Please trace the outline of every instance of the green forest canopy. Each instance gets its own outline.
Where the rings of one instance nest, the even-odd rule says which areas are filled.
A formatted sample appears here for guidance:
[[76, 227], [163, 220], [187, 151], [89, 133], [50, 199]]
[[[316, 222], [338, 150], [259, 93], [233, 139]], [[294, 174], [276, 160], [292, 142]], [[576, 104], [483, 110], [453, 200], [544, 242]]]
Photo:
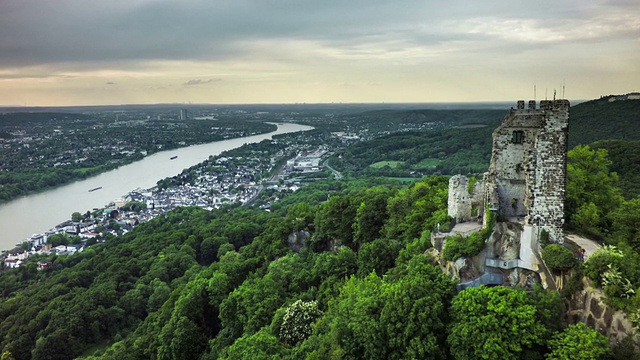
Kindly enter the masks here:
[[[161, 359], [243, 359], [356, 358], [386, 359], [403, 358], [462, 359], [476, 356], [508, 358], [543, 358], [553, 350], [551, 339], [561, 341], [563, 301], [557, 294], [537, 289], [533, 294], [506, 288], [479, 288], [455, 294], [453, 282], [423, 253], [430, 247], [429, 234], [438, 222], [446, 221], [447, 177], [432, 177], [399, 189], [367, 185], [366, 178], [334, 188], [330, 200], [323, 203], [296, 201], [307, 197], [305, 189], [291, 196], [289, 205], [272, 214], [252, 208], [227, 208], [211, 212], [195, 208], [182, 208], [135, 228], [131, 233], [89, 248], [79, 255], [54, 257], [52, 271], [37, 271], [34, 264], [1, 274], [0, 330], [2, 350], [10, 352], [16, 359], [67, 359], [82, 355], [88, 358]], [[307, 246], [295, 254], [287, 244], [292, 231], [308, 232]], [[308, 329], [302, 337], [290, 338], [291, 329]], [[599, 342], [603, 354], [611, 351], [605, 341]], [[484, 347], [487, 338], [492, 339], [491, 348]], [[300, 300], [309, 306], [293, 306]]]

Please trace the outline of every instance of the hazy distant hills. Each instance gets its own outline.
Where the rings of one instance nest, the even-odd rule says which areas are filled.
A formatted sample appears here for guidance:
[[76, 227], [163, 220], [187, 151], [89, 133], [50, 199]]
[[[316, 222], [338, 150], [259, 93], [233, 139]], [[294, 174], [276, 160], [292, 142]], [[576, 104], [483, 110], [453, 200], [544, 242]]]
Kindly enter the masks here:
[[24, 125], [25, 123], [34, 124], [44, 122], [48, 122], [52, 119], [65, 120], [89, 119], [87, 115], [76, 113], [54, 112], [39, 112], [35, 113], [18, 113], [0, 114], [0, 124], [4, 126], [18, 125], [19, 124]]

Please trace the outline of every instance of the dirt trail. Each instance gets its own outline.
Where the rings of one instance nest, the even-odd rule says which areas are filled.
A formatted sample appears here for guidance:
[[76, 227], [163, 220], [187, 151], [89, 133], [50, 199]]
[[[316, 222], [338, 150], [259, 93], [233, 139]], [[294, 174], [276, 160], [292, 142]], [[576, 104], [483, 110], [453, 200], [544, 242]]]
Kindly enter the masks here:
[[601, 245], [594, 241], [575, 234], [566, 235], [569, 240], [575, 243], [579, 246], [585, 249], [585, 262], [599, 247], [600, 249]]

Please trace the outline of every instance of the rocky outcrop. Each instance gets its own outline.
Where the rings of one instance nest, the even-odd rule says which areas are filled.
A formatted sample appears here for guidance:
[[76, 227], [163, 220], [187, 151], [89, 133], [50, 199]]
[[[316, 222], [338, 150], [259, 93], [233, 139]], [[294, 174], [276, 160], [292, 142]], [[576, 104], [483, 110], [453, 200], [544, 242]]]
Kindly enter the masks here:
[[519, 257], [521, 245], [520, 241], [523, 230], [523, 224], [515, 222], [500, 222], [495, 224], [493, 232], [487, 241], [484, 250], [474, 257], [468, 258], [460, 258], [455, 261], [446, 261], [440, 257], [441, 248], [436, 248], [441, 242], [434, 241], [434, 248], [430, 250], [430, 255], [437, 260], [442, 270], [452, 278], [460, 281], [458, 290], [483, 285], [494, 285], [519, 286], [526, 288], [532, 288], [536, 284], [542, 283], [538, 273], [523, 268], [519, 265], [521, 261]]
[[304, 230], [299, 231], [295, 231], [291, 233], [288, 237], [288, 245], [294, 252], [298, 253], [305, 244], [307, 239], [309, 239], [311, 235], [308, 231]]
[[523, 227], [521, 223], [507, 222], [499, 222], [494, 226], [494, 230], [491, 236], [487, 242], [487, 258], [496, 258], [504, 260], [519, 259], [520, 240]]
[[584, 284], [584, 290], [573, 295], [570, 300], [567, 314], [569, 323], [573, 323], [582, 322], [608, 336], [612, 343], [621, 341], [628, 336], [637, 334], [624, 311], [615, 311], [604, 303], [604, 295], [601, 289], [593, 288], [585, 279]]
[[[482, 275], [483, 270], [479, 256], [472, 258], [460, 258], [455, 261], [447, 261], [441, 257], [441, 252], [432, 247], [426, 254], [433, 259], [436, 264], [439, 265], [443, 272], [453, 279], [457, 279], [464, 282], [474, 279]], [[483, 260], [484, 256], [482, 256]]]

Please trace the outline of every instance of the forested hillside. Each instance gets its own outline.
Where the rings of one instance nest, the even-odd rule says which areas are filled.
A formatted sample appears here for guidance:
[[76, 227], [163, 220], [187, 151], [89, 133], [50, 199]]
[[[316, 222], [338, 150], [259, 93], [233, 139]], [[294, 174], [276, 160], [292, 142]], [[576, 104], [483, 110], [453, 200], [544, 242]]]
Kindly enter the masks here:
[[342, 171], [359, 176], [364, 175], [405, 177], [420, 177], [424, 175], [457, 174], [478, 174], [487, 170], [490, 159], [492, 142], [491, 135], [494, 127], [479, 125], [479, 127], [463, 128], [457, 128], [416, 132], [396, 133], [350, 147], [339, 153], [330, 162]]
[[569, 147], [572, 148], [579, 144], [586, 145], [601, 140], [615, 139], [630, 140], [640, 140], [640, 100], [626, 100], [609, 102], [607, 98], [602, 98], [581, 103], [571, 107], [570, 112], [569, 141]]
[[118, 359], [327, 359], [331, 358], [366, 359], [422, 358], [426, 359], [513, 358], [560, 358], [567, 346], [579, 346], [589, 359], [613, 354], [605, 338], [590, 328], [563, 324], [564, 303], [558, 293], [501, 288], [479, 288], [455, 294], [453, 282], [424, 253], [430, 246], [430, 231], [439, 223], [446, 224], [447, 177], [432, 177], [400, 189], [372, 185], [367, 181], [333, 182], [329, 200], [322, 203], [301, 201], [323, 184], [313, 185], [289, 198], [289, 205], [274, 213], [244, 208], [227, 208], [212, 212], [191, 208], [180, 209], [136, 228], [131, 233], [91, 248], [76, 256], [54, 258], [52, 270], [38, 272], [34, 265], [0, 274], [3, 294], [0, 310], [1, 346], [6, 356], [22, 359], [68, 359], [82, 355], [91, 358]]
[[[603, 148], [592, 149], [588, 146], [578, 146], [568, 152], [567, 187], [567, 198], [565, 212], [569, 229], [594, 239], [598, 239], [605, 245], [588, 258], [584, 265], [577, 267], [572, 279], [568, 281], [566, 291], [576, 291], [582, 289], [582, 274], [588, 278], [593, 286], [602, 288], [606, 304], [613, 309], [626, 311], [629, 319], [636, 329], [640, 326], [640, 289], [640, 218], [640, 197], [625, 199], [617, 185], [617, 175], [609, 170], [611, 162], [607, 157], [607, 150]], [[637, 358], [638, 354], [630, 354], [630, 358]]]
[[618, 185], [622, 191], [622, 195], [627, 199], [631, 199], [640, 195], [640, 140], [633, 141], [619, 140], [601, 140], [592, 144], [593, 149], [606, 149], [608, 153], [608, 159], [611, 161], [610, 170], [616, 172], [619, 180]]

